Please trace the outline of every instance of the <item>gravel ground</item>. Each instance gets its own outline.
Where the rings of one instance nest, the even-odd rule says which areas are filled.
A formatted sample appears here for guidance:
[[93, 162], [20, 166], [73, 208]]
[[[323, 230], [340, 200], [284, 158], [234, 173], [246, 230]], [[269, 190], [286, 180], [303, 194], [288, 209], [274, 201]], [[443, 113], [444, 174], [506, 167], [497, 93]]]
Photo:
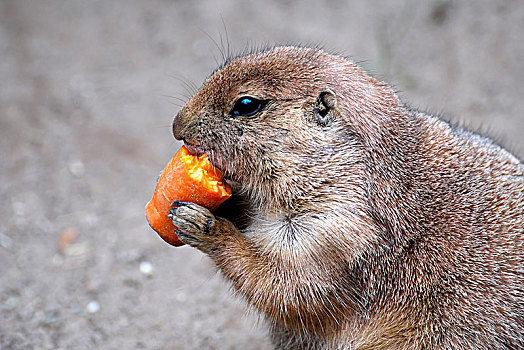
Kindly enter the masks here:
[[145, 222], [143, 208], [153, 191], [157, 174], [179, 146], [172, 138], [170, 124], [174, 114], [193, 91], [222, 60], [219, 48], [230, 45], [232, 53], [254, 46], [294, 43], [319, 44], [357, 60], [372, 74], [392, 83], [410, 105], [439, 113], [456, 122], [484, 130], [521, 157], [524, 153], [524, 39], [524, 2], [518, 0], [496, 1], [397, 0], [393, 1], [265, 1], [48, 1], [0, 0], [0, 199], [0, 349], [269, 349], [264, 325], [229, 288], [206, 257], [189, 247], [173, 248], [161, 241]]

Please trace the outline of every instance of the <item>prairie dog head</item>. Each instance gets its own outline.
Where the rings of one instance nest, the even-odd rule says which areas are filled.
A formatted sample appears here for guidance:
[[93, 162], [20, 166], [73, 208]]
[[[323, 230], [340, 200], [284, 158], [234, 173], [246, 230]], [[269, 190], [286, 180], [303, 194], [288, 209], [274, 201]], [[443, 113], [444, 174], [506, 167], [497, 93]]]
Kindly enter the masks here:
[[[320, 203], [334, 191], [351, 192], [351, 174], [355, 176], [354, 185], [358, 186], [364, 150], [369, 144], [367, 133], [378, 128], [378, 120], [374, 120], [373, 115], [399, 105], [398, 99], [389, 89], [364, 73], [354, 64], [343, 58], [331, 55], [319, 50], [290, 47], [278, 47], [269, 50], [236, 58], [227, 63], [208, 78], [200, 89], [180, 111], [173, 122], [173, 134], [179, 140], [183, 140], [192, 153], [208, 153], [212, 162], [239, 188], [245, 191], [251, 199], [259, 205], [277, 208], [292, 208], [299, 210], [304, 203]], [[345, 182], [338, 180], [341, 173], [345, 174]]]

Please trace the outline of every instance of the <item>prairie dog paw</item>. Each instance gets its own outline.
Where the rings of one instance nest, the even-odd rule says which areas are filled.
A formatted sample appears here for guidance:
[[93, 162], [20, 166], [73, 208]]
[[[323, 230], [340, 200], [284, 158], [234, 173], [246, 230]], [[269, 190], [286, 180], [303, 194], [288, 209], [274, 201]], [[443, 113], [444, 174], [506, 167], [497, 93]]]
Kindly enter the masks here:
[[209, 239], [215, 225], [215, 216], [206, 208], [195, 203], [175, 201], [172, 205], [169, 216], [174, 224], [178, 228], [175, 232], [181, 241], [197, 248], [202, 246]]

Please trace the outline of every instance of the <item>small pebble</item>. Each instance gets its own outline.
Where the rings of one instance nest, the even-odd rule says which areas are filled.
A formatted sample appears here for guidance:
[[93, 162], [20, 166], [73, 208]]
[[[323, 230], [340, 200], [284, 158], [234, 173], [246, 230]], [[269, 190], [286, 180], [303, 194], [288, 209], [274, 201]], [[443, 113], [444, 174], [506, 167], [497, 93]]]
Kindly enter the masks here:
[[153, 272], [153, 267], [151, 263], [146, 261], [144, 261], [140, 263], [140, 267], [139, 268], [141, 273], [147, 276], [152, 276]]
[[22, 216], [24, 216], [26, 212], [26, 205], [24, 202], [18, 201], [14, 201], [12, 204], [13, 210], [15, 215]]
[[69, 311], [72, 313], [76, 313], [80, 311], [80, 309], [78, 305], [76, 304], [71, 304], [69, 307]]
[[65, 254], [67, 250], [73, 243], [78, 236], [78, 232], [74, 227], [70, 227], [61, 233], [58, 239], [58, 243], [59, 249], [62, 253], [63, 254]]
[[6, 309], [9, 310], [13, 310], [18, 304], [18, 298], [14, 296], [10, 296], [5, 302], [4, 304]]
[[55, 311], [51, 311], [46, 314], [44, 320], [43, 319], [44, 324], [49, 325], [57, 322], [58, 318], [58, 313]]
[[83, 176], [85, 172], [85, 167], [82, 161], [78, 160], [74, 160], [76, 161], [72, 161], [69, 165], [69, 171], [75, 176], [79, 178]]
[[3, 248], [10, 249], [12, 246], [12, 239], [9, 237], [1, 233], [0, 234], [0, 246], [5, 247]]
[[86, 307], [87, 312], [91, 313], [95, 313], [99, 311], [100, 310], [100, 306], [98, 302], [96, 301], [92, 301], [88, 303]]

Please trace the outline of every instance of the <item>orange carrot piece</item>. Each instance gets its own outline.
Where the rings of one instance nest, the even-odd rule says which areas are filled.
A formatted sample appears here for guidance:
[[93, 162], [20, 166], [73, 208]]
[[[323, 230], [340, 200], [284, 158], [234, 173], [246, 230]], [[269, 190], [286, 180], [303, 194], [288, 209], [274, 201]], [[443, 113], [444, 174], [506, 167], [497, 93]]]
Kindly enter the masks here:
[[176, 228], [168, 217], [172, 201], [181, 201], [192, 202], [203, 206], [212, 211], [216, 210], [232, 193], [229, 185], [222, 181], [223, 175], [220, 170], [214, 167], [209, 160], [207, 154], [195, 157], [183, 145], [180, 150], [176, 153], [164, 168], [159, 178], [152, 198], [147, 204], [145, 208], [146, 217], [151, 227], [168, 243], [175, 246], [183, 245], [174, 232]]

